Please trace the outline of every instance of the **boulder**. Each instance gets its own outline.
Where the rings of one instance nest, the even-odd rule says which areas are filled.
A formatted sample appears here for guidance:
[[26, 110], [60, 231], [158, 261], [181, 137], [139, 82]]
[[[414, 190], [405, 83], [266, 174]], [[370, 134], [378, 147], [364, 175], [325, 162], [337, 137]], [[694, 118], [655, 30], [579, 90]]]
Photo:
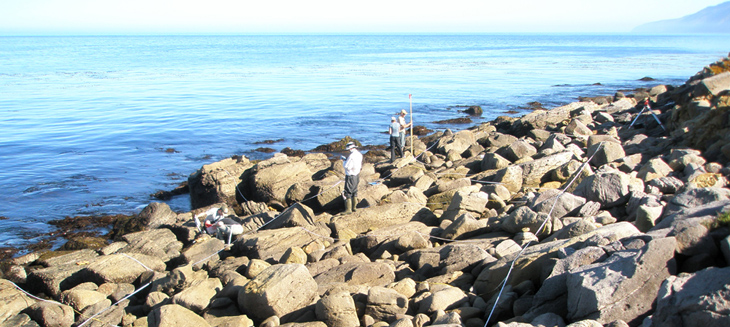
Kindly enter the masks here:
[[[679, 194], [677, 194], [668, 202], [662, 215], [662, 220], [664, 220], [668, 217], [677, 214], [682, 216], [689, 212], [696, 211], [696, 209], [701, 208], [714, 202], [724, 202], [730, 200], [730, 190], [723, 188], [693, 188]], [[664, 224], [671, 224], [671, 222], [662, 222]]]
[[72, 289], [62, 292], [61, 297], [61, 302], [70, 306], [77, 311], [82, 311], [88, 307], [107, 299], [107, 295], [94, 290], [76, 289]]
[[468, 302], [468, 297], [461, 289], [454, 287], [446, 287], [432, 293], [420, 302], [418, 313], [432, 313], [441, 310], [445, 311], [456, 308], [467, 302]]
[[591, 238], [605, 238], [608, 243], [627, 237], [636, 235], [640, 233], [633, 224], [626, 222], [620, 222], [600, 227], [595, 230], [571, 239], [559, 240], [535, 244], [526, 248], [518, 259], [513, 263], [516, 255], [507, 256], [485, 265], [477, 277], [473, 284], [475, 292], [484, 298], [488, 299], [495, 294], [510, 269], [514, 263], [514, 269], [507, 284], [515, 286], [528, 279], [538, 286], [543, 279], [543, 270], [553, 264], [553, 260], [558, 257], [559, 251], [574, 244], [582, 242]]
[[147, 318], [147, 326], [152, 327], [211, 327], [202, 317], [190, 310], [176, 304], [169, 304], [158, 307], [151, 311]]
[[[85, 281], [81, 271], [86, 267], [85, 265], [97, 258], [98, 254], [94, 250], [88, 249], [84, 249], [65, 254], [55, 256], [51, 256], [47, 258], [42, 257], [37, 260], [37, 263], [48, 267], [46, 268], [33, 269], [28, 273], [27, 284], [32, 292], [43, 292], [57, 299], [63, 290], [69, 289]], [[54, 251], [48, 254], [56, 254]]]
[[625, 204], [629, 198], [629, 188], [631, 181], [630, 175], [619, 172], [604, 172], [593, 175], [587, 177], [580, 182], [573, 193], [574, 195], [582, 197], [589, 201], [594, 201], [602, 204], [602, 209], [607, 209]]
[[649, 320], [648, 326], [674, 326], [683, 325], [702, 326], [725, 326], [730, 324], [730, 307], [727, 300], [728, 296], [728, 282], [727, 277], [730, 272], [730, 268], [710, 268], [691, 274], [684, 274], [677, 276], [669, 276], [662, 284], [656, 299], [656, 308]]
[[527, 205], [529, 207], [535, 212], [548, 214], [553, 218], [561, 218], [578, 209], [586, 203], [586, 199], [569, 193], [563, 193], [559, 190], [554, 189], [544, 191], [534, 198], [529, 201]]
[[[534, 234], [538, 234], [538, 229], [542, 226], [544, 222], [551, 218], [545, 213], [537, 213], [526, 206], [521, 206], [516, 209], [506, 216], [499, 225], [501, 229], [509, 233], [517, 233], [522, 231], [526, 228]], [[553, 227], [549, 222], [544, 224], [547, 227]], [[546, 232], [543, 229], [541, 233]], [[548, 234], [551, 230], [547, 230]]]
[[506, 159], [512, 162], [514, 162], [524, 158], [531, 157], [537, 153], [537, 149], [525, 140], [519, 139], [506, 147], [500, 150], [500, 154]]
[[568, 124], [565, 129], [565, 133], [569, 135], [586, 137], [591, 135], [594, 133], [579, 119], [572, 119]]
[[657, 191], [658, 191], [664, 194], [674, 194], [681, 190], [684, 186], [684, 182], [678, 178], [671, 176], [666, 177], [661, 177], [650, 180], [647, 184], [648, 186], [655, 187]]
[[[575, 155], [570, 151], [562, 151], [545, 157], [516, 165], [521, 168], [522, 176], [522, 185], [529, 187], [539, 187], [545, 182], [551, 180], [551, 176], [550, 172], [559, 168], [573, 159]], [[512, 189], [509, 190], [514, 192]]]
[[442, 214], [441, 219], [452, 220], [464, 213], [471, 213], [477, 216], [481, 216], [482, 212], [486, 209], [486, 206], [489, 199], [488, 194], [484, 193], [485, 192], [470, 193], [466, 191], [457, 191], [454, 195], [449, 205], [444, 213]]
[[286, 203], [286, 193], [293, 184], [311, 182], [313, 173], [309, 169], [305, 161], [291, 161], [287, 159], [276, 159], [275, 163], [264, 161], [256, 165], [253, 169], [250, 184], [254, 191], [254, 201], [267, 202], [276, 201], [280, 203]]
[[714, 96], [717, 96], [721, 93], [725, 91], [730, 90], [730, 72], [724, 72], [704, 79], [700, 82], [700, 86], [708, 93]]
[[313, 210], [304, 204], [298, 203], [294, 203], [278, 215], [275, 220], [265, 226], [263, 229], [277, 229], [285, 227], [291, 227], [302, 226], [306, 227], [314, 225], [315, 215]]
[[637, 177], [641, 179], [646, 182], [648, 182], [654, 179], [668, 176], [669, 174], [673, 172], [672, 168], [667, 164], [660, 158], [652, 158], [649, 162], [642, 166], [638, 172]]
[[305, 266], [300, 264], [277, 264], [266, 269], [253, 279], [239, 292], [238, 299], [239, 308], [257, 319], [262, 320], [272, 316], [284, 317], [311, 304], [317, 295], [317, 284]]
[[522, 189], [524, 179], [523, 174], [523, 168], [519, 165], [512, 165], [508, 167], [497, 171], [492, 181], [500, 184], [506, 187], [510, 192], [515, 193]]
[[204, 280], [194, 281], [191, 285], [175, 295], [171, 299], [171, 303], [179, 305], [197, 313], [201, 313], [205, 309], [206, 309], [218, 292], [222, 290], [223, 286], [218, 278], [208, 278]]
[[27, 314], [23, 313], [11, 317], [6, 320], [0, 319], [0, 327], [40, 327], [37, 323], [30, 318]]
[[288, 249], [292, 247], [303, 247], [314, 241], [313, 235], [319, 235], [315, 238], [328, 238], [331, 232], [326, 226], [319, 223], [314, 226], [307, 227], [306, 230], [301, 227], [282, 228], [274, 230], [260, 230], [254, 233], [245, 234], [240, 236], [235, 240], [233, 249], [237, 252], [252, 258], [260, 259], [270, 261], [280, 262], [281, 258]]
[[411, 221], [426, 221], [436, 219], [431, 211], [418, 204], [408, 203], [396, 203], [394, 204], [387, 204], [361, 209], [351, 214], [332, 217], [331, 223], [336, 234], [339, 235], [339, 231], [346, 228], [356, 233], [361, 233], [393, 225], [405, 223]]
[[3, 308], [0, 312], [0, 323], [1, 323], [18, 314], [36, 301], [32, 299], [16, 289], [14, 285], [9, 281], [5, 279], [0, 279], [0, 305]]
[[481, 162], [480, 166], [481, 170], [503, 169], [509, 166], [511, 162], [503, 157], [496, 153], [490, 152], [486, 152]]
[[209, 261], [213, 262], [219, 259], [219, 255], [216, 253], [223, 249], [225, 245], [223, 241], [219, 239], [211, 237], [195, 243], [183, 251], [180, 257], [180, 264], [186, 265], [200, 262], [199, 265], [204, 264]]
[[606, 252], [601, 248], [596, 246], [590, 246], [585, 248], [577, 250], [556, 262], [551, 271], [549, 276], [544, 280], [542, 285], [533, 298], [532, 305], [528, 312], [523, 315], [525, 319], [529, 319], [543, 315], [548, 313], [559, 314], [563, 316], [567, 315], [567, 294], [568, 290], [566, 282], [571, 270], [605, 260], [607, 256]]
[[588, 147], [586, 154], [590, 159], [592, 155], [591, 164], [598, 167], [617, 160], [626, 156], [626, 153], [622, 145], [622, 144], [614, 142], [602, 142]]
[[46, 327], [69, 327], [73, 325], [75, 316], [74, 309], [70, 306], [56, 303], [41, 301], [33, 304], [24, 311], [33, 320]]
[[395, 275], [393, 267], [383, 262], [348, 262], [336, 266], [314, 276], [314, 279], [320, 288], [325, 289], [332, 285], [339, 283], [345, 283], [349, 285], [379, 286], [383, 287], [395, 281]]
[[412, 165], [405, 166], [399, 169], [392, 173], [390, 177], [390, 185], [394, 186], [405, 185], [414, 185], [416, 181], [425, 175], [425, 168], [415, 164], [410, 164]]
[[365, 313], [377, 320], [391, 322], [395, 321], [397, 316], [405, 314], [408, 309], [409, 300], [405, 296], [392, 289], [381, 287], [373, 287], [368, 291], [367, 302]]
[[99, 257], [88, 265], [82, 272], [87, 281], [92, 281], [99, 285], [107, 282], [116, 283], [133, 283], [145, 272], [151, 270], [160, 272], [165, 271], [166, 265], [159, 259], [155, 257], [136, 253], [130, 253], [128, 254], [115, 254]]
[[190, 194], [191, 207], [195, 209], [219, 203], [226, 203], [230, 208], [237, 208], [237, 186], [243, 182], [244, 172], [254, 166], [248, 159], [244, 157], [239, 158], [229, 158], [203, 166], [188, 177], [188, 183]]
[[180, 256], [180, 252], [184, 245], [178, 240], [173, 232], [166, 228], [155, 229], [137, 232], [124, 235], [123, 239], [129, 244], [119, 252], [130, 253], [137, 253], [157, 257], [165, 263]]
[[476, 233], [482, 228], [486, 226], [481, 223], [470, 214], [468, 213], [464, 213], [454, 220], [454, 222], [445, 228], [441, 236], [447, 239], [457, 239], [463, 237], [467, 237], [472, 236], [472, 234]]
[[652, 240], [639, 250], [626, 250], [614, 252], [609, 258], [599, 264], [586, 266], [573, 270], [568, 274], [566, 283], [568, 290], [568, 320], [577, 321], [584, 319], [593, 319], [604, 324], [620, 319], [625, 321], [632, 325], [638, 325], [651, 311], [653, 302], [663, 281], [675, 272], [674, 251], [676, 244], [675, 239], [670, 237]]
[[536, 110], [520, 118], [512, 124], [512, 132], [519, 136], [525, 135], [529, 130], [538, 129], [554, 129], [559, 124], [569, 119], [571, 111], [583, 107], [593, 107], [598, 106], [591, 102], [574, 102], [560, 107], [549, 110]]
[[317, 319], [323, 321], [327, 326], [336, 327], [356, 327], [360, 326], [360, 322], [356, 310], [355, 302], [349, 292], [341, 291], [325, 295], [316, 303], [315, 310]]
[[472, 131], [468, 130], [462, 130], [456, 133], [455, 133], [450, 136], [445, 136], [439, 139], [436, 149], [439, 153], [446, 154], [452, 152], [460, 155], [466, 151], [472, 144], [476, 142], [475, 136]]

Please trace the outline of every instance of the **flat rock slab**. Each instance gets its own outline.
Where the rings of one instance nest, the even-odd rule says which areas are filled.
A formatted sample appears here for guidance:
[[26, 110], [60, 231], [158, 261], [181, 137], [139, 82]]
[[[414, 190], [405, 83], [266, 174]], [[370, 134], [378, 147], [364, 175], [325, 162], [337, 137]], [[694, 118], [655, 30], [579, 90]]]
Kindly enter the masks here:
[[159, 258], [147, 255], [135, 253], [127, 254], [113, 254], [108, 256], [100, 257], [84, 269], [83, 275], [92, 281], [100, 285], [107, 282], [116, 283], [132, 283], [143, 273], [149, 270], [164, 272], [166, 267], [164, 262]]

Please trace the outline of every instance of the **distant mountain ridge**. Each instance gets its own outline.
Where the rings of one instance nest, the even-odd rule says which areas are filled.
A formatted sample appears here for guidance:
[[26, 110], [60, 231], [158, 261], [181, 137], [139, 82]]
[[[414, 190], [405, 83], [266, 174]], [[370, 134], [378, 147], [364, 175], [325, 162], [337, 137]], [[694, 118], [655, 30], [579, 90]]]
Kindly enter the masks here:
[[631, 32], [646, 33], [730, 33], [730, 1], [708, 7], [696, 13], [676, 19], [665, 20], [648, 23], [640, 25], [634, 28]]

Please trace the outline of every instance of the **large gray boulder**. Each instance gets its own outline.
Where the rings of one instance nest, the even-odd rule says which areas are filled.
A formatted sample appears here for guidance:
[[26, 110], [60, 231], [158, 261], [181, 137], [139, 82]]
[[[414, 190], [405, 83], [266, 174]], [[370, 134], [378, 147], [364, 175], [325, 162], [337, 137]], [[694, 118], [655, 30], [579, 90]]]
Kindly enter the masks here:
[[[238, 253], [254, 258], [270, 261], [280, 262], [281, 258], [288, 249], [292, 247], [302, 247], [313, 242], [316, 238], [321, 237], [328, 238], [331, 232], [329, 228], [318, 223], [313, 226], [306, 227], [306, 231], [301, 227], [280, 228], [275, 230], [260, 230], [256, 232], [242, 235], [235, 239], [233, 249]], [[317, 237], [313, 237], [313, 235], [320, 235]]]
[[623, 147], [620, 143], [612, 142], [603, 142], [589, 146], [586, 154], [589, 158], [592, 156], [591, 162], [594, 166], [599, 167], [606, 164], [626, 156], [626, 153]]
[[[632, 224], [628, 222], [620, 222], [601, 227], [586, 234], [569, 239], [558, 240], [531, 245], [524, 250], [521, 255], [514, 263], [514, 268], [507, 283], [513, 287], [528, 279], [537, 285], [544, 279], [544, 268], [552, 264], [553, 260], [557, 258], [560, 250], [585, 241], [592, 238], [599, 239], [605, 239], [606, 244], [628, 237], [640, 234], [639, 230]], [[476, 293], [486, 299], [494, 295], [505, 278], [516, 257], [516, 254], [501, 258], [494, 262], [486, 264], [477, 277], [473, 284]]]
[[[730, 201], [730, 189], [709, 187], [711, 188], [694, 188], [673, 196], [665, 208], [662, 217], [664, 219], [673, 215], [686, 216], [686, 213], [696, 211], [706, 205], [713, 203], [717, 203]], [[662, 225], [668, 224], [662, 221]]]
[[171, 299], [172, 304], [178, 304], [196, 313], [200, 313], [207, 308], [211, 301], [216, 295], [223, 288], [221, 282], [218, 278], [206, 278], [208, 279], [193, 282], [190, 286], [179, 293], [175, 294]]
[[728, 290], [730, 286], [728, 279], [730, 268], [710, 268], [691, 274], [684, 274], [677, 276], [669, 276], [662, 284], [656, 299], [656, 308], [648, 321], [644, 326], [653, 327], [664, 326], [668, 327], [683, 326], [730, 326], [730, 306]]
[[606, 209], [622, 205], [628, 201], [630, 193], [629, 187], [631, 183], [631, 176], [620, 172], [604, 172], [589, 176], [582, 180], [573, 193], [574, 195], [582, 197], [589, 201], [594, 201], [602, 204], [602, 208]]
[[273, 162], [264, 161], [258, 164], [253, 168], [250, 184], [254, 191], [254, 200], [261, 202], [267, 202], [275, 201], [281, 203], [286, 203], [286, 194], [290, 187], [298, 183], [304, 183], [311, 182], [313, 173], [309, 168], [305, 161], [291, 161], [287, 158], [283, 159], [275, 158], [268, 160], [278, 160]]
[[0, 327], [40, 327], [37, 322], [33, 321], [27, 314], [23, 313], [11, 317], [4, 321], [0, 318]]
[[159, 272], [165, 271], [166, 266], [160, 259], [152, 256], [136, 253], [131, 253], [127, 254], [114, 254], [97, 258], [86, 267], [82, 273], [86, 277], [88, 281], [92, 281], [100, 285], [107, 282], [116, 283], [133, 283], [141, 275], [150, 269]]
[[501, 221], [500, 228], [505, 231], [514, 234], [522, 231], [526, 228], [534, 234], [538, 233], [538, 229], [544, 224], [545, 228], [539, 232], [543, 233], [550, 233], [552, 229], [546, 229], [552, 227], [551, 221], [546, 223], [544, 222], [550, 218], [547, 213], [537, 213], [528, 207], [526, 206], [521, 206], [514, 210]]
[[553, 218], [561, 218], [578, 209], [586, 203], [586, 199], [570, 193], [562, 193], [562, 190], [553, 189], [541, 192], [539, 195], [529, 201], [527, 205], [529, 207], [535, 212], [548, 214]]
[[446, 287], [436, 291], [427, 296], [424, 300], [420, 302], [418, 310], [419, 313], [425, 313], [429, 314], [441, 310], [445, 311], [456, 308], [467, 302], [468, 302], [468, 296], [460, 289], [456, 287]]
[[550, 172], [559, 168], [570, 161], [575, 155], [570, 151], [564, 151], [546, 156], [541, 158], [516, 165], [520, 167], [522, 171], [522, 182], [524, 186], [531, 187], [540, 187], [543, 183], [551, 180], [551, 176]]
[[136, 217], [142, 225], [149, 229], [155, 229], [164, 226], [174, 226], [177, 222], [178, 214], [171, 210], [168, 204], [159, 202], [152, 202], [143, 209]]
[[317, 318], [331, 327], [357, 327], [361, 325], [357, 315], [355, 302], [349, 292], [343, 291], [339, 291], [324, 296], [316, 303], [315, 310]]
[[32, 292], [43, 292], [57, 299], [63, 290], [69, 289], [85, 281], [81, 271], [86, 267], [85, 265], [97, 258], [98, 254], [94, 250], [88, 249], [84, 249], [46, 259], [42, 258], [36, 262], [47, 268], [32, 269], [28, 274], [27, 283]]
[[484, 262], [492, 262], [497, 260], [476, 244], [455, 242], [444, 246], [410, 251], [403, 255], [403, 259], [416, 269], [428, 268], [436, 275], [442, 275], [461, 271], [468, 272], [478, 265]]
[[593, 319], [601, 323], [606, 324], [619, 319], [626, 321], [631, 325], [637, 325], [652, 311], [652, 304], [657, 296], [661, 284], [666, 278], [675, 273], [674, 252], [677, 243], [673, 237], [650, 240], [645, 246], [637, 250], [626, 250], [614, 252], [609, 258], [600, 263], [581, 267], [572, 271], [567, 277], [566, 283], [568, 290], [568, 320], [575, 321], [586, 319]]
[[153, 309], [147, 317], [147, 321], [148, 327], [211, 327], [202, 317], [190, 310], [176, 304], [167, 304]]
[[203, 166], [188, 177], [188, 183], [190, 194], [191, 207], [195, 209], [219, 203], [226, 203], [230, 208], [235, 208], [238, 201], [236, 200], [237, 192], [237, 186], [243, 182], [244, 172], [254, 166], [246, 157], [239, 158], [229, 158]]
[[344, 283], [350, 285], [379, 286], [383, 287], [395, 281], [395, 275], [393, 267], [383, 262], [348, 262], [336, 266], [314, 276], [314, 279], [321, 289], [326, 289], [330, 286], [340, 283]]
[[395, 321], [397, 316], [405, 314], [408, 309], [409, 302], [407, 298], [393, 289], [382, 287], [372, 287], [368, 292], [366, 309], [366, 313], [375, 319], [378, 320], [390, 322]]
[[411, 203], [397, 203], [393, 204], [385, 204], [373, 207], [359, 209], [355, 212], [351, 214], [336, 216], [332, 217], [331, 222], [336, 234], [339, 235], [341, 230], [348, 229], [355, 233], [362, 233], [393, 225], [405, 223], [411, 221], [427, 221], [435, 218], [435, 215], [429, 210], [420, 205]]
[[16, 289], [14, 285], [9, 281], [5, 279], [0, 279], [0, 306], [3, 308], [0, 312], [0, 323], [1, 323], [18, 314], [26, 308], [36, 302], [35, 301]]
[[74, 310], [71, 306], [48, 302], [36, 302], [27, 309], [25, 311], [31, 319], [46, 327], [69, 327], [73, 325], [75, 315]]
[[238, 299], [239, 308], [256, 319], [261, 320], [274, 316], [285, 318], [290, 314], [311, 304], [317, 296], [317, 284], [314, 280], [305, 266], [300, 264], [278, 264], [265, 269], [253, 279], [239, 292]]
[[511, 163], [509, 160], [503, 157], [496, 153], [492, 152], [487, 152], [489, 153], [485, 153], [480, 165], [481, 170], [502, 169], [508, 167]]
[[506, 147], [502, 149], [498, 152], [506, 159], [512, 162], [514, 162], [524, 158], [531, 157], [537, 153], [537, 149], [525, 140], [523, 139], [519, 139]]
[[165, 263], [180, 256], [183, 246], [182, 242], [178, 241], [175, 235], [170, 229], [164, 228], [148, 230], [123, 235], [123, 239], [129, 244], [120, 250], [120, 252], [127, 253], [137, 253], [157, 257]]
[[528, 312], [522, 316], [528, 320], [546, 313], [554, 313], [563, 316], [567, 316], [567, 294], [568, 290], [566, 282], [571, 270], [605, 260], [607, 256], [606, 252], [598, 246], [590, 246], [576, 251], [564, 258], [558, 260], [553, 267], [549, 276], [544, 280], [542, 285], [533, 298], [532, 305]]

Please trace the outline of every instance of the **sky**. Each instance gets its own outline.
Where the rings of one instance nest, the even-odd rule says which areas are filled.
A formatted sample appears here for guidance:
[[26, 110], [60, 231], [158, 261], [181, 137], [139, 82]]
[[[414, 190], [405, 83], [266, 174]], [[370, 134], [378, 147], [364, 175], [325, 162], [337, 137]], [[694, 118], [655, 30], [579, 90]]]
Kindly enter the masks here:
[[679, 18], [728, 0], [473, 0], [379, 0], [357, 1], [335, 0], [0, 0], [0, 35], [42, 35], [169, 34], [261, 34], [294, 33], [542, 33], [615, 33], [628, 32], [640, 24], [659, 20]]

